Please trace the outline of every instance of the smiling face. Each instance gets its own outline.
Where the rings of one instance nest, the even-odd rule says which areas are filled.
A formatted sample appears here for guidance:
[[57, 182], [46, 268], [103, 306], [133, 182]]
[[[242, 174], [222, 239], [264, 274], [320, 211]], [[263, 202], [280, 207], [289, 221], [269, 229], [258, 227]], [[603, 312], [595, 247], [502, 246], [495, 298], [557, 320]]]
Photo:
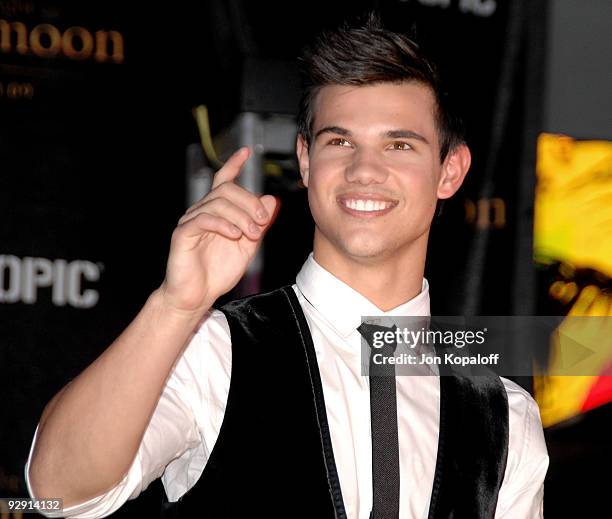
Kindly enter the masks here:
[[380, 264], [385, 261], [409, 261], [421, 256], [424, 263], [428, 234], [438, 198], [448, 198], [458, 189], [469, 166], [469, 152], [465, 146], [459, 146], [441, 163], [437, 128], [435, 122], [435, 99], [429, 88], [414, 81], [357, 86], [334, 85], [322, 87], [316, 99], [311, 145], [307, 146], [302, 138], [298, 137], [298, 154], [303, 181], [308, 188], [309, 205], [316, 225], [314, 247], [315, 259], [325, 266], [332, 267], [340, 262], [350, 261], [365, 264]]

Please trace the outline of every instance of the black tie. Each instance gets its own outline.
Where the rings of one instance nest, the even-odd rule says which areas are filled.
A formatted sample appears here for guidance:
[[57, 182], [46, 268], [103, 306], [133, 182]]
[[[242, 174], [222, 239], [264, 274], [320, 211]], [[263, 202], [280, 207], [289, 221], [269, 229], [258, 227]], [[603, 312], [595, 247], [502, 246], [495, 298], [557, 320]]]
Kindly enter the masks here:
[[390, 342], [383, 341], [382, 347], [374, 347], [374, 333], [378, 331], [377, 338], [383, 338], [385, 332], [395, 332], [396, 327], [391, 328], [364, 323], [357, 329], [371, 347], [369, 366], [372, 446], [373, 500], [371, 519], [399, 519], [399, 487], [400, 481], [398, 432], [395, 365], [381, 362], [383, 358], [393, 357], [396, 345], [395, 338]]

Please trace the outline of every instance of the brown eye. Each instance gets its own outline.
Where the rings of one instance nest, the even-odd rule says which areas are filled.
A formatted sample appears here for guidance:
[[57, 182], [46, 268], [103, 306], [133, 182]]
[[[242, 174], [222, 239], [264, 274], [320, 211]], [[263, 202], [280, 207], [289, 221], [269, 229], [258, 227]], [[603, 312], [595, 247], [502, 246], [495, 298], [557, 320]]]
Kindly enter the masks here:
[[342, 138], [332, 138], [329, 143], [330, 145], [339, 146], [350, 146], [350, 144], [346, 139]]
[[408, 143], [401, 141], [397, 141], [391, 144], [391, 149], [401, 151], [405, 151], [410, 150], [413, 148]]

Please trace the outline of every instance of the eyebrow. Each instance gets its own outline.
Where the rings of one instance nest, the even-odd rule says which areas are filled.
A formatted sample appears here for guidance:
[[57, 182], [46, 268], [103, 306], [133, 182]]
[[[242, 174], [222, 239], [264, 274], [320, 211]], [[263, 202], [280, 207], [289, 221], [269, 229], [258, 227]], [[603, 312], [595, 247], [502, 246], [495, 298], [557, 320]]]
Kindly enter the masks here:
[[[391, 138], [401, 138], [414, 139], [429, 144], [428, 140], [420, 134], [411, 130], [399, 129], [397, 130], [390, 130], [381, 134], [382, 137]], [[327, 126], [316, 132], [315, 137], [316, 140], [322, 133], [331, 133], [344, 136], [345, 137], [351, 137], [352, 133], [347, 129], [336, 126]]]
[[351, 137], [352, 135], [350, 131], [346, 129], [340, 127], [334, 126], [328, 126], [323, 128], [316, 132], [315, 137], [315, 139], [319, 137], [321, 134], [326, 133], [331, 133], [340, 135], [348, 137]]

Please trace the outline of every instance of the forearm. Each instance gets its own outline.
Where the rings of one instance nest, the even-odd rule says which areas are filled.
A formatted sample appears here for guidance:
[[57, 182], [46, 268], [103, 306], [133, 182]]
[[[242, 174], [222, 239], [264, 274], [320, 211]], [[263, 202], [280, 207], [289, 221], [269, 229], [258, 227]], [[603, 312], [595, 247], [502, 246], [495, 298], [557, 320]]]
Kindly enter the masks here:
[[38, 497], [64, 497], [64, 507], [86, 500], [103, 493], [117, 484], [129, 469], [168, 376], [176, 360], [196, 330], [199, 318], [189, 313], [169, 312], [164, 306], [160, 291], [152, 294], [139, 314], [124, 332], [98, 359], [54, 397], [45, 409], [40, 421], [37, 440], [30, 468], [30, 480], [34, 494]]

